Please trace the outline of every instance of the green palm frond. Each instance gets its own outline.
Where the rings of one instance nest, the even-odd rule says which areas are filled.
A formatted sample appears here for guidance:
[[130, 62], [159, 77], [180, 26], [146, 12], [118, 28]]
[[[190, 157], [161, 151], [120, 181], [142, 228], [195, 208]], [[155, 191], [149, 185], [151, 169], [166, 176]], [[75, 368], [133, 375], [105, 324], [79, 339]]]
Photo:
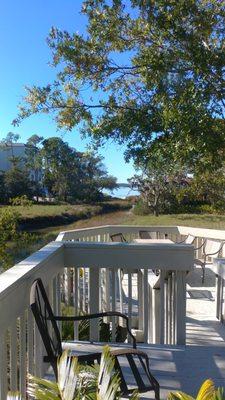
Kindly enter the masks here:
[[[110, 348], [106, 345], [103, 349], [100, 365], [88, 366], [79, 365], [77, 357], [71, 357], [69, 351], [64, 351], [58, 362], [58, 383], [43, 379], [29, 376], [28, 395], [37, 400], [91, 400], [111, 400], [120, 399], [120, 381], [114, 369], [114, 360], [110, 352]], [[135, 392], [132, 397], [132, 400], [137, 400], [137, 393]], [[13, 398], [9, 400], [15, 400]]]
[[65, 351], [58, 361], [58, 386], [61, 397], [62, 400], [73, 400], [75, 397], [76, 388], [78, 380], [78, 374], [79, 370], [77, 357], [70, 357], [69, 351]]
[[191, 396], [183, 392], [179, 391], [180, 392], [175, 392], [175, 393], [173, 392], [169, 393], [168, 398], [167, 400], [193, 400], [195, 399]]
[[[197, 395], [196, 400], [225, 400], [225, 397], [224, 392], [222, 388], [217, 388], [216, 390], [214, 383], [211, 379], [206, 379], [201, 386]], [[195, 400], [193, 397], [181, 391], [173, 393], [172, 391], [168, 396], [168, 400]]]
[[214, 396], [213, 400], [225, 400], [225, 396], [224, 389], [220, 387], [216, 390], [216, 391], [214, 395]]
[[98, 382], [98, 387], [99, 387], [97, 399], [100, 400], [112, 400], [116, 398], [118, 398], [118, 394], [120, 386], [120, 380], [118, 376], [118, 374], [115, 374], [114, 369], [114, 360], [111, 355], [109, 346], [105, 346], [102, 354], [99, 373]]
[[48, 380], [40, 378], [35, 377], [31, 375], [28, 375], [29, 380], [28, 383], [27, 394], [32, 398], [38, 400], [59, 400], [59, 391], [58, 386], [56, 382], [52, 382]]
[[214, 397], [216, 389], [215, 390], [215, 386], [212, 380], [210, 379], [208, 379], [204, 381], [199, 390], [196, 400], [210, 400]]

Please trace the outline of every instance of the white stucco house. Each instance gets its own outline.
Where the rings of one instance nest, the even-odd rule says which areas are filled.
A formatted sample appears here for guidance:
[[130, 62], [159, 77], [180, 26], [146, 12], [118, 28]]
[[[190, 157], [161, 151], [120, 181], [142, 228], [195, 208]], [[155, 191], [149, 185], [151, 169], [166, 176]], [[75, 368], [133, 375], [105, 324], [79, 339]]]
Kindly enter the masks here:
[[[0, 150], [0, 173], [8, 171], [12, 166], [12, 158], [14, 157], [18, 157], [19, 159], [19, 163], [21, 163], [21, 167], [24, 163], [24, 162], [26, 155], [26, 147], [27, 145], [23, 143], [11, 143], [9, 144], [1, 145]], [[31, 170], [30, 173], [30, 179], [33, 181], [40, 181], [42, 178], [42, 174], [41, 170]]]

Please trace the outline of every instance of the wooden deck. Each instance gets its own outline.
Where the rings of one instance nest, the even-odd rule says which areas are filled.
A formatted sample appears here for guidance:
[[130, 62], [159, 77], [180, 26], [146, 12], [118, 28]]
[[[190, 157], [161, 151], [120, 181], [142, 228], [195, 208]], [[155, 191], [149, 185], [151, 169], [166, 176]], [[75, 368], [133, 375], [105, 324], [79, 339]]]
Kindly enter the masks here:
[[[201, 282], [201, 270], [197, 269], [188, 276], [187, 293], [187, 346], [168, 346], [139, 344], [138, 347], [149, 354], [151, 369], [152, 372], [159, 382], [161, 390], [161, 399], [166, 399], [169, 392], [179, 390], [185, 391], [192, 395], [196, 394], [199, 387], [205, 379], [210, 378], [215, 382], [216, 386], [225, 386], [225, 326], [219, 323], [215, 317], [215, 276], [211, 269], [207, 267], [206, 274], [206, 280], [203, 286]], [[90, 345], [74, 344], [76, 351], [95, 351], [100, 351], [101, 344]], [[142, 400], [146, 398], [150, 399], [154, 398], [153, 393], [146, 393], [141, 395]], [[132, 385], [129, 368], [124, 365], [128, 379]], [[69, 342], [66, 347], [72, 347]]]

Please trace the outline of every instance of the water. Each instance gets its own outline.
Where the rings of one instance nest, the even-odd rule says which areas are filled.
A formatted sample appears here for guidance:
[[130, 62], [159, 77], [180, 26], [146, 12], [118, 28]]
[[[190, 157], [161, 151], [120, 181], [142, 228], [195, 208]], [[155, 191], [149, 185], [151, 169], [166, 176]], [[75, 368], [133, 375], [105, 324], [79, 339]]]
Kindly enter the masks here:
[[119, 188], [112, 190], [114, 191], [105, 191], [103, 192], [113, 197], [115, 197], [119, 198], [124, 199], [129, 196], [138, 196], [140, 194], [138, 190], [132, 189], [128, 187], [117, 187]]

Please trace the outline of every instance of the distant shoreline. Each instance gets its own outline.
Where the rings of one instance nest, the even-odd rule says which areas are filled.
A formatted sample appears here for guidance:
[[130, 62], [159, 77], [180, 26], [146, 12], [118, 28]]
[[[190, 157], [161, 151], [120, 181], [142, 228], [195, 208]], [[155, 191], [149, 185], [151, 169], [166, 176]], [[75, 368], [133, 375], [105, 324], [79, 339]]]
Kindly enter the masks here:
[[133, 196], [139, 196], [140, 194], [140, 192], [136, 189], [131, 188], [129, 184], [123, 184], [127, 186], [124, 186], [119, 184], [116, 189], [115, 189], [112, 191], [104, 191], [105, 194], [112, 196], [110, 197], [114, 197], [122, 199], [126, 199], [126, 197]]

